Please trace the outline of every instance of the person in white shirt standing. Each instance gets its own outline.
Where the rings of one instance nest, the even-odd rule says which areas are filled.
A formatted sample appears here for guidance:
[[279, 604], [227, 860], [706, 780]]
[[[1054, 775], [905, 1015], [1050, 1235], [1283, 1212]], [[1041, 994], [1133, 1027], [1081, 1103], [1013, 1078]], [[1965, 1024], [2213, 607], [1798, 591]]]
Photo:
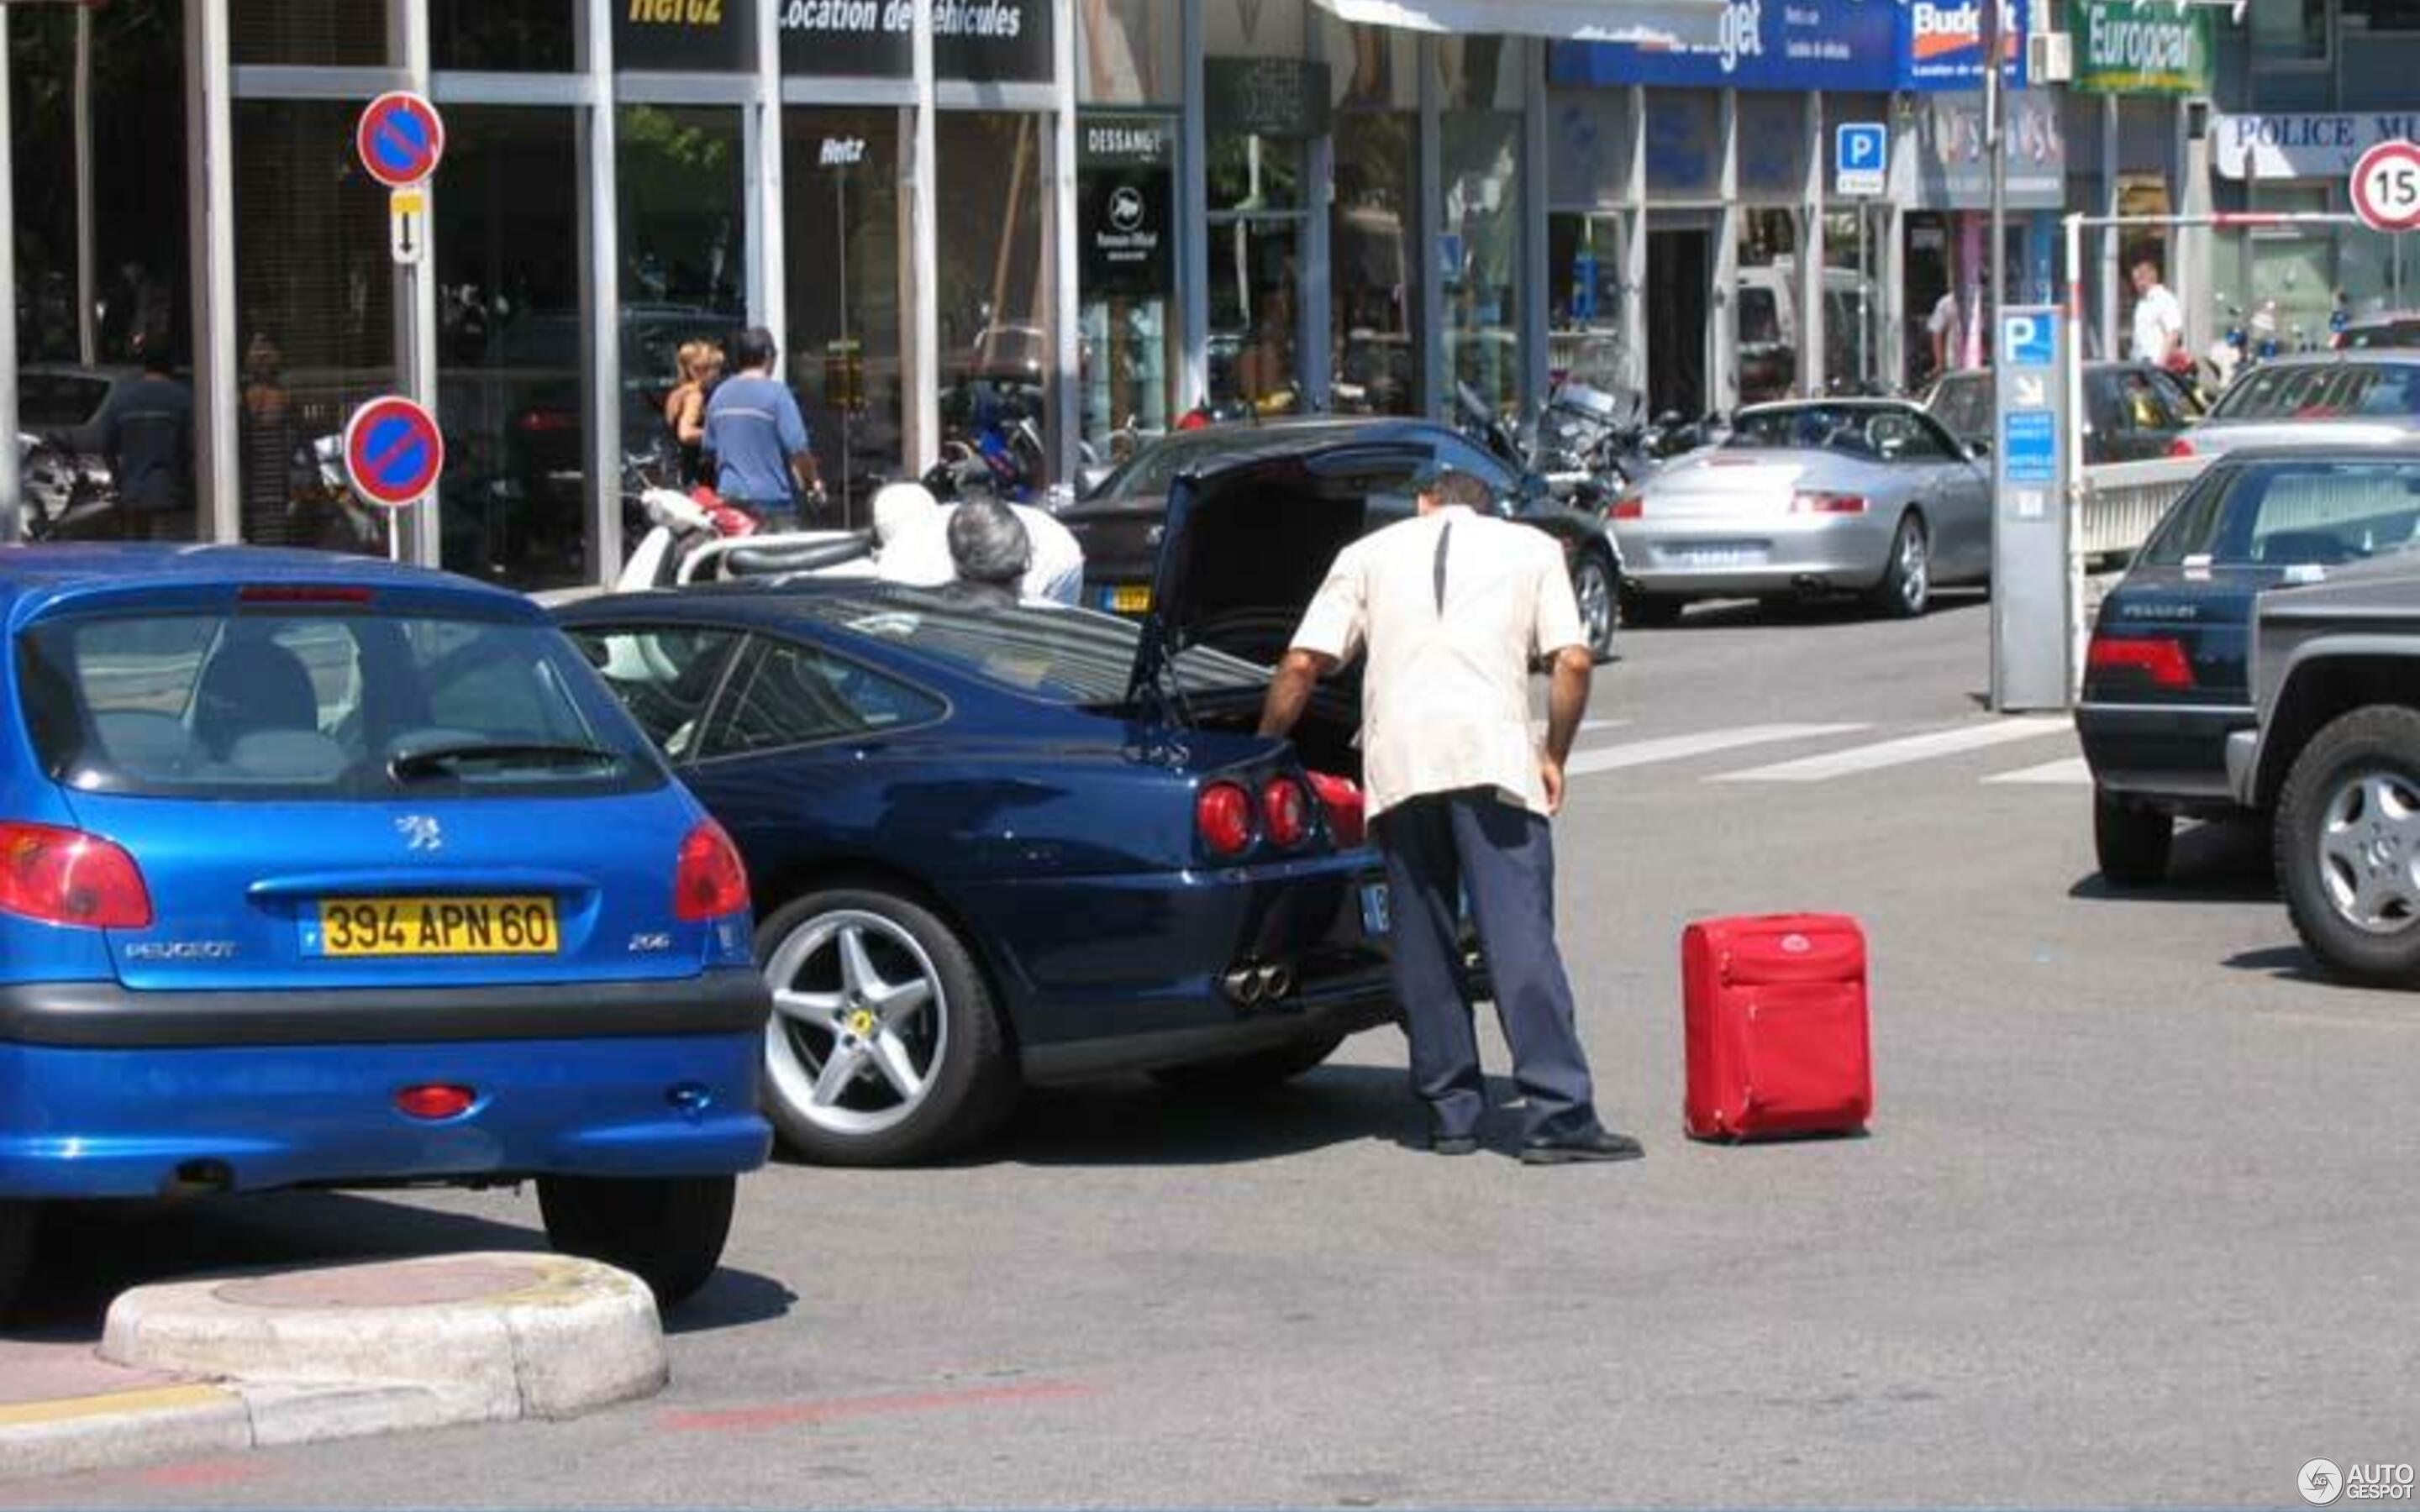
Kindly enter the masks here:
[[2133, 314], [2133, 356], [2136, 360], [2166, 367], [2176, 366], [2183, 351], [2184, 319], [2180, 301], [2161, 281], [2159, 266], [2149, 258], [2140, 259], [2131, 268], [2131, 280], [2138, 297]]
[[[1451, 1155], [1475, 1152], [1486, 1101], [1471, 1010], [1458, 971], [1460, 899], [1469, 898], [1527, 1109], [1521, 1160], [1537, 1165], [1637, 1158], [1641, 1145], [1600, 1125], [1567, 976], [1554, 937], [1552, 817], [1563, 799], [1564, 764], [1587, 704], [1593, 664], [1558, 544], [1544, 532], [1493, 516], [1487, 486], [1467, 473], [1438, 468], [1419, 483], [1418, 514], [1342, 550], [1299, 626], [1266, 694], [1260, 733], [1283, 737], [1297, 723], [1315, 683], [1365, 651], [1361, 727], [1368, 809], [1391, 890], [1393, 975], [1405, 1017], [1414, 1089], [1430, 1107], [1432, 1149]], [[1540, 655], [1553, 659], [1549, 721], [1543, 751], [1532, 731], [1529, 707], [1529, 667]]]

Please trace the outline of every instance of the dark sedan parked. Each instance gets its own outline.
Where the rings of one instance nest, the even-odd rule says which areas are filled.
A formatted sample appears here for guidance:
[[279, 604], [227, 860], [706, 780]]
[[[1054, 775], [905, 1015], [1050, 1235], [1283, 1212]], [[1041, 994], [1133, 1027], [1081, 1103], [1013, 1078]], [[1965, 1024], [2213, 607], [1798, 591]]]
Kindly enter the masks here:
[[2245, 659], [2256, 595], [2281, 583], [2319, 581], [2334, 566], [2410, 547], [2420, 525], [2420, 456], [2353, 448], [2236, 452], [2213, 463], [2173, 505], [2120, 583], [2103, 601], [2088, 652], [2076, 723], [2094, 780], [2095, 845], [2103, 878], [2121, 886], [2149, 886], [2164, 879], [2175, 818], [2221, 816], [2240, 811], [2230, 790], [2225, 756], [2228, 737], [2256, 723]]
[[1302, 600], [1267, 599], [1266, 554], [1324, 560], [1360, 529], [1360, 498], [1308, 491], [1283, 464], [1244, 467], [1174, 486], [1152, 613], [1141, 625], [1078, 608], [969, 605], [949, 594], [872, 585], [765, 583], [597, 599], [562, 611], [566, 626], [740, 848], [763, 915], [756, 938], [777, 1008], [765, 1050], [766, 1112], [796, 1149], [833, 1164], [887, 1164], [923, 1159], [977, 1135], [1004, 1114], [1020, 1084], [1142, 1069], [1223, 1081], [1273, 1080], [1313, 1067], [1348, 1033], [1391, 1019], [1384, 874], [1358, 828], [1357, 708], [1342, 689], [1324, 690], [1292, 745], [1255, 734], [1267, 672], [1200, 644], [1221, 625], [1291, 623]]
[[[1560, 541], [1590, 647], [1602, 658], [1612, 649], [1621, 581], [1621, 559], [1602, 514], [1563, 501], [1449, 427], [1423, 421], [1332, 417], [1220, 427], [1171, 435], [1140, 451], [1080, 503], [1059, 516], [1083, 546], [1087, 563], [1084, 603], [1116, 613], [1138, 616], [1151, 606], [1151, 582], [1168, 492], [1180, 474], [1249, 461], [1266, 461], [1299, 486], [1345, 503], [1357, 521], [1346, 540], [1407, 517], [1415, 507], [1409, 486], [1416, 474], [1435, 462], [1449, 465], [1487, 482], [1506, 517], [1545, 531]], [[1306, 605], [1335, 549], [1314, 559], [1295, 558], [1273, 533], [1257, 556], [1271, 598]], [[1256, 634], [1214, 641], [1223, 649], [1260, 660], [1274, 660], [1294, 624], [1258, 625]]]
[[[2152, 459], [2167, 456], [2175, 441], [2202, 414], [2202, 403], [2180, 379], [2152, 363], [2129, 362], [2095, 362], [2084, 368], [2086, 421], [2084, 460], [2087, 465]], [[1993, 370], [1981, 368], [1950, 372], [1936, 380], [1923, 401], [1928, 411], [1957, 439], [1971, 447], [1985, 448], [1993, 443], [1995, 426]]]

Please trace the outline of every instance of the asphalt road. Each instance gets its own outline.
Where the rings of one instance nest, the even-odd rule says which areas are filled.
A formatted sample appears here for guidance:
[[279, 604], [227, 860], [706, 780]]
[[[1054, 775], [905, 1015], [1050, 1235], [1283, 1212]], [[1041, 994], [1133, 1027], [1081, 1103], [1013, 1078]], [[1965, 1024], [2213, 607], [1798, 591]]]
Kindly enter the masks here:
[[[1970, 598], [1911, 625], [1825, 612], [1693, 614], [1679, 630], [1631, 634], [1606, 671], [1559, 837], [1562, 932], [1608, 1121], [1646, 1139], [1643, 1164], [1540, 1170], [1513, 1163], [1509, 1116], [1481, 1157], [1446, 1161], [1406, 1147], [1421, 1131], [1391, 1030], [1366, 1035], [1286, 1093], [1247, 1104], [1185, 1099], [1139, 1080], [1032, 1099], [1004, 1136], [948, 1169], [853, 1174], [781, 1164], [746, 1182], [727, 1271], [672, 1322], [675, 1385], [659, 1400], [580, 1421], [350, 1443], [0, 1490], [0, 1505], [730, 1505], [2292, 1504], [2301, 1464], [2420, 1460], [2416, 1080], [2420, 1080], [2420, 995], [2356, 992], [2316, 978], [2272, 891], [2261, 835], [2216, 828], [2182, 838], [2175, 884], [2151, 895], [2108, 896], [2095, 875], [2071, 732], [1983, 714], [1987, 613]], [[1879, 1107], [1869, 1138], [1739, 1149], [1682, 1139], [1678, 933], [1698, 916], [1801, 907], [1857, 913], [1871, 934]], [[534, 1198], [496, 1194], [291, 1197], [77, 1219], [46, 1281], [46, 1327], [89, 1331], [113, 1286], [194, 1265], [536, 1242]]]

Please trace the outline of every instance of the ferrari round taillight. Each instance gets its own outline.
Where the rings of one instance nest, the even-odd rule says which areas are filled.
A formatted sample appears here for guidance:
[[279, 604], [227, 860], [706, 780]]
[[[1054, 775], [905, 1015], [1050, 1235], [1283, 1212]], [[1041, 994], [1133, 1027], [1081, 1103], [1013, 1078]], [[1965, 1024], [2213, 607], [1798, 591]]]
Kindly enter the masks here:
[[146, 929], [153, 922], [152, 906], [140, 871], [130, 853], [109, 841], [76, 830], [32, 824], [0, 824], [0, 911], [49, 923], [101, 929]]
[[731, 840], [720, 825], [708, 819], [696, 825], [684, 840], [679, 850], [675, 887], [675, 915], [682, 922], [704, 922], [748, 911], [752, 900], [744, 866]]
[[2181, 435], [2171, 440], [2166, 449], [2166, 455], [2173, 458], [2188, 458], [2196, 455], [2191, 440]]
[[1232, 782], [1218, 781], [1204, 786], [1197, 800], [1197, 830], [1203, 843], [1213, 854], [1230, 857], [1243, 853], [1251, 843], [1253, 827], [1251, 800], [1245, 789]]
[[1261, 792], [1261, 807], [1264, 830], [1273, 843], [1282, 848], [1292, 848], [1302, 844], [1310, 836], [1313, 825], [1310, 797], [1300, 783], [1290, 777], [1279, 776], [1265, 783]]

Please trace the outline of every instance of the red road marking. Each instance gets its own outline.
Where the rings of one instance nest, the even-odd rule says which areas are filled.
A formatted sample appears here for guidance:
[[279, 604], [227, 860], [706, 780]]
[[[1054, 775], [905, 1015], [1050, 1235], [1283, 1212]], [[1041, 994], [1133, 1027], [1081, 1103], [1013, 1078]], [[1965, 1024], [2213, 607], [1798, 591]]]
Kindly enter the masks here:
[[1085, 1398], [1097, 1395], [1097, 1388], [1074, 1382], [1039, 1382], [1018, 1385], [923, 1393], [830, 1398], [825, 1400], [712, 1411], [668, 1413], [659, 1420], [659, 1427], [675, 1431], [746, 1431], [855, 1418], [971, 1407]]

